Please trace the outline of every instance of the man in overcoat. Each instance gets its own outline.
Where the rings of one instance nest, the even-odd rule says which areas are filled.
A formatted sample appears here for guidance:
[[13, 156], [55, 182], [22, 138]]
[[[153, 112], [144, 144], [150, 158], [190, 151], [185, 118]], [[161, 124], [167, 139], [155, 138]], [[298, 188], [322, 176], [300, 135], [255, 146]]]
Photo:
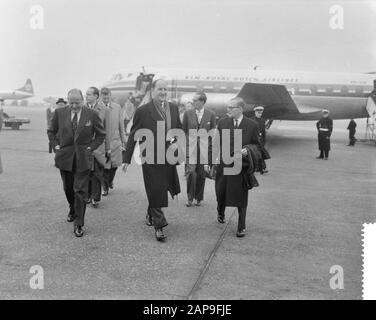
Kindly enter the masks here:
[[109, 189], [113, 189], [113, 182], [117, 168], [122, 165], [122, 151], [124, 148], [126, 143], [126, 139], [124, 125], [123, 113], [120, 105], [112, 101], [111, 100], [111, 93], [110, 89], [103, 87], [100, 92], [101, 94], [101, 99], [107, 110], [105, 121], [106, 138], [109, 144], [109, 149], [106, 155], [106, 162], [104, 166], [103, 185], [103, 196], [108, 196]]
[[[260, 146], [260, 141], [258, 135], [258, 127], [257, 123], [243, 115], [243, 111], [245, 104], [242, 98], [237, 97], [231, 100], [228, 106], [228, 116], [219, 120], [217, 128], [218, 132], [217, 136], [220, 140], [219, 147], [219, 152], [213, 147], [214, 154], [219, 154], [219, 163], [217, 168], [217, 172], [215, 184], [215, 188], [217, 201], [217, 219], [219, 223], [225, 223], [225, 207], [237, 207], [239, 216], [236, 237], [244, 237], [246, 226], [246, 214], [248, 202], [248, 189], [243, 181], [245, 166], [245, 161], [242, 161], [240, 173], [236, 174], [226, 174], [224, 168], [234, 167], [233, 163], [227, 164], [223, 157], [225, 150], [229, 150], [231, 155], [235, 157], [235, 130], [240, 130], [241, 142], [240, 144], [242, 148], [239, 152], [241, 152], [241, 156], [246, 156], [247, 152], [244, 146], [252, 144]], [[222, 138], [227, 132], [230, 136], [229, 140]], [[230, 142], [229, 146], [225, 146], [226, 140]], [[213, 143], [217, 146], [217, 142]]]
[[[131, 160], [137, 140], [140, 140], [140, 150], [143, 149], [142, 156], [146, 156], [143, 161], [142, 168], [145, 188], [149, 206], [147, 210], [147, 223], [154, 226], [156, 239], [162, 242], [166, 237], [163, 232], [163, 228], [169, 225], [161, 208], [168, 207], [168, 192], [173, 197], [180, 193], [180, 187], [179, 180], [176, 168], [176, 164], [169, 163], [166, 158], [166, 150], [176, 145], [175, 138], [167, 134], [170, 129], [181, 128], [178, 109], [177, 105], [167, 102], [167, 89], [168, 85], [166, 81], [159, 79], [152, 82], [152, 100], [146, 104], [139, 107], [134, 114], [133, 123], [124, 155], [123, 162], [123, 170], [125, 173]], [[158, 125], [164, 127], [165, 129], [162, 139], [158, 139], [157, 132]], [[148, 130], [152, 135], [148, 140], [145, 136], [141, 137], [140, 130]], [[152, 148], [148, 147], [151, 138]], [[158, 148], [163, 152], [158, 155]], [[147, 156], [152, 150], [151, 157]]]
[[317, 129], [318, 133], [318, 147], [320, 151], [320, 155], [316, 158], [319, 159], [323, 159], [328, 160], [330, 148], [330, 138], [332, 133], [333, 127], [333, 121], [329, 116], [329, 112], [327, 109], [323, 109], [322, 112], [322, 116], [321, 118], [316, 124]]

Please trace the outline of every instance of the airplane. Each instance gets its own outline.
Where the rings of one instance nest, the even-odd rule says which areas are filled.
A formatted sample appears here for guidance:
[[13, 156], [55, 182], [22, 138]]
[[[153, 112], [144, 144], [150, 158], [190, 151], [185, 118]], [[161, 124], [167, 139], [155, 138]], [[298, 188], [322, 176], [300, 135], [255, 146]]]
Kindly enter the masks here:
[[29, 98], [34, 96], [34, 92], [32, 83], [31, 79], [27, 79], [25, 85], [22, 87], [18, 89], [12, 90], [6, 90], [0, 91], [0, 99], [1, 101], [10, 100], [20, 100]]
[[376, 116], [376, 73], [335, 73], [323, 72], [271, 71], [261, 70], [257, 68], [248, 71], [240, 70], [208, 70], [153, 68], [143, 70], [126, 70], [115, 74], [103, 85], [111, 89], [113, 98], [123, 105], [131, 91], [136, 97], [144, 98], [150, 91], [150, 83], [156, 79], [165, 79], [169, 85], [169, 99], [179, 103], [191, 101], [195, 92], [203, 90], [207, 96], [206, 107], [213, 110], [219, 118], [227, 113], [227, 104], [230, 99], [237, 96], [242, 97], [247, 105], [244, 111], [245, 116], [252, 116], [255, 104], [264, 106], [263, 118], [270, 120], [320, 120], [322, 108], [328, 109], [332, 119], [364, 118], [371, 116], [374, 120]]

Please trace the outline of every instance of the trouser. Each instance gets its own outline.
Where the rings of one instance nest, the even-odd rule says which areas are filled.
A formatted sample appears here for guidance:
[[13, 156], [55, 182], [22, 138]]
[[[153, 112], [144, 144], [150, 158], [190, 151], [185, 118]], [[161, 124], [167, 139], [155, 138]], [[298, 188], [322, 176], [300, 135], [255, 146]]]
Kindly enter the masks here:
[[49, 153], [51, 154], [53, 150], [52, 144], [50, 141], [48, 145]]
[[[243, 207], [237, 207], [238, 211], [238, 225], [237, 230], [240, 231], [246, 229], [246, 215], [247, 207], [241, 208]], [[219, 216], [222, 218], [224, 218], [225, 214], [225, 206], [218, 203], [217, 207], [218, 215]]]
[[104, 190], [108, 190], [109, 188], [113, 183], [114, 178], [116, 173], [117, 167], [109, 169], [104, 169], [103, 178], [103, 188]]
[[103, 180], [103, 172], [104, 170], [101, 164], [94, 158], [94, 168], [90, 173], [90, 179], [88, 189], [88, 195], [89, 199], [93, 199], [95, 201], [100, 201], [101, 199], [101, 187]]
[[320, 153], [320, 158], [324, 158], [325, 155], [325, 158], [328, 158], [329, 154], [329, 150], [322, 150], [321, 148]]
[[152, 208], [149, 206], [147, 210], [148, 215], [151, 217], [152, 222], [155, 229], [160, 229], [168, 225], [167, 221], [163, 212], [161, 209], [162, 208]]
[[86, 192], [88, 187], [90, 176], [90, 170], [82, 172], [77, 172], [74, 168], [73, 171], [68, 171], [60, 170], [61, 177], [63, 182], [63, 186], [66, 197], [70, 207], [70, 213], [75, 219], [74, 224], [78, 226], [84, 226], [84, 219], [86, 208]]
[[187, 194], [189, 202], [194, 200], [192, 199], [196, 199], [198, 201], [203, 201], [205, 182], [205, 178], [206, 178], [204, 169], [204, 165], [198, 164], [188, 164], [186, 165], [187, 181]]
[[354, 146], [356, 141], [355, 134], [355, 132], [349, 132], [349, 145]]

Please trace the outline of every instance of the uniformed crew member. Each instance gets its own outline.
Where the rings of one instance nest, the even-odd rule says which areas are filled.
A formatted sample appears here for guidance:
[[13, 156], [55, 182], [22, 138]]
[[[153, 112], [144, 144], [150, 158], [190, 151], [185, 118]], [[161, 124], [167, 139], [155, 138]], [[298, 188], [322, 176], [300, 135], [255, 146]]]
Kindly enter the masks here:
[[328, 160], [330, 148], [330, 138], [332, 133], [333, 127], [333, 121], [329, 116], [329, 112], [327, 109], [323, 109], [322, 112], [322, 116], [320, 120], [316, 123], [316, 125], [318, 132], [318, 147], [320, 151], [320, 155], [316, 158], [319, 159], [323, 159]]
[[256, 121], [259, 127], [259, 133], [260, 141], [262, 146], [265, 146], [266, 140], [266, 124], [265, 126], [266, 120], [261, 116], [263, 115], [264, 107], [260, 106], [258, 106], [254, 108], [254, 112], [255, 114], [252, 118], [252, 120]]

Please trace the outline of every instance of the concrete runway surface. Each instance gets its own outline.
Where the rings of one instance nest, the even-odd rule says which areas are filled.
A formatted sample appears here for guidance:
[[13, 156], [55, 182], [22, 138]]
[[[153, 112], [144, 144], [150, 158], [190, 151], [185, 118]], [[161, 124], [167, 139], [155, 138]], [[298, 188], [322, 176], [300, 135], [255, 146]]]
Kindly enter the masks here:
[[[247, 220], [247, 236], [241, 239], [235, 237], [237, 218], [233, 208], [227, 208], [226, 217], [231, 218], [227, 226], [216, 222], [216, 206], [213, 181], [207, 181], [204, 204], [198, 208], [185, 208], [185, 182], [181, 165], [179, 168], [182, 193], [165, 211], [170, 226], [166, 227], [167, 243], [156, 242], [152, 228], [145, 225], [144, 220], [147, 205], [141, 171], [139, 165], [131, 165], [126, 175], [118, 171], [115, 181], [115, 188], [101, 203], [98, 209], [88, 208], [86, 215], [86, 232], [83, 238], [74, 237], [72, 224], [65, 221], [68, 211], [59, 173], [53, 164], [53, 155], [48, 154], [45, 108], [7, 107], [3, 110], [11, 115], [31, 117], [31, 123], [16, 131], [5, 128], [0, 134], [0, 151], [5, 171], [0, 176], [0, 299], [362, 299], [362, 249], [361, 234], [362, 222], [375, 222], [376, 148], [373, 144], [359, 143], [353, 148], [347, 146], [347, 121], [335, 121], [332, 139], [332, 150], [329, 161], [314, 159], [318, 155], [315, 122], [274, 122], [268, 136], [268, 149], [273, 157], [268, 162], [269, 174], [257, 177], [261, 186], [250, 192]], [[344, 269], [344, 290], [332, 290], [329, 285], [330, 267], [338, 264]], [[29, 282], [32, 275], [29, 271], [33, 265], [40, 265], [44, 271], [44, 290], [30, 289]], [[358, 121], [358, 138], [363, 137], [365, 119]]]

